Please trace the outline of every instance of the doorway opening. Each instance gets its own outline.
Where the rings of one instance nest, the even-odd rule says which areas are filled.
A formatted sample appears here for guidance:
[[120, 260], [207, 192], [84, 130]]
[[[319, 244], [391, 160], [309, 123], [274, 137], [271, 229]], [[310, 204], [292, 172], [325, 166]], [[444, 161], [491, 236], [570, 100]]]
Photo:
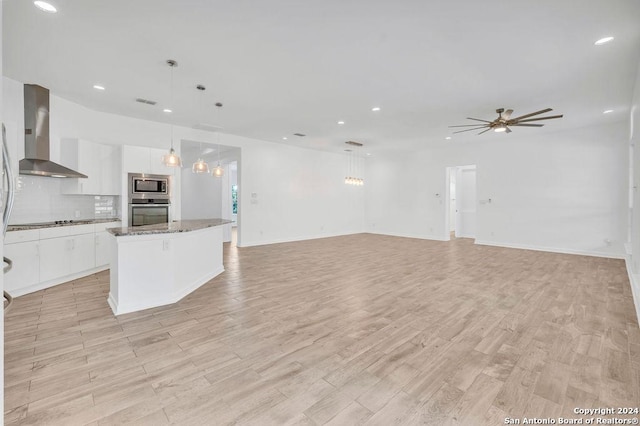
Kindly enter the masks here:
[[475, 238], [476, 232], [476, 165], [465, 165], [448, 167], [446, 173], [447, 197], [448, 205], [445, 210], [446, 222], [449, 238]]
[[198, 159], [202, 159], [212, 168], [220, 166], [223, 171], [220, 176], [210, 173], [194, 173], [184, 169], [181, 174], [180, 187], [180, 205], [181, 219], [185, 220], [194, 219], [206, 219], [219, 218], [229, 220], [232, 222], [223, 226], [223, 242], [232, 242], [234, 246], [241, 243], [241, 226], [238, 213], [239, 209], [239, 196], [241, 189], [239, 167], [241, 159], [241, 149], [236, 147], [197, 141], [183, 140], [181, 144], [181, 154], [183, 163], [188, 167]]

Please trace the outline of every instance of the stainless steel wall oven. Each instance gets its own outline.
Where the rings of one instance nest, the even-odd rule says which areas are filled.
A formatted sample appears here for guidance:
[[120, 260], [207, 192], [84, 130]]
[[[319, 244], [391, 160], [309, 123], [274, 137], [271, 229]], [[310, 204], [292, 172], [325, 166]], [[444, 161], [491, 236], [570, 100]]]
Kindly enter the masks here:
[[166, 175], [160, 175], [128, 173], [129, 201], [129, 226], [138, 226], [165, 223], [171, 222], [171, 204], [170, 200], [171, 190], [170, 186], [171, 182], [170, 176]]

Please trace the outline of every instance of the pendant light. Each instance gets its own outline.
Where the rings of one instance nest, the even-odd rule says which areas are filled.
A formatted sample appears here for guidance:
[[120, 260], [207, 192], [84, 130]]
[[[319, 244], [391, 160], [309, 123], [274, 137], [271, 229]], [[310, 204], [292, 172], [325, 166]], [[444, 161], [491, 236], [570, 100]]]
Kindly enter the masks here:
[[[351, 141], [347, 141], [346, 144], [354, 147], [354, 149], [345, 149], [346, 152], [348, 152], [348, 166], [347, 175], [345, 178], [345, 184], [357, 186], [364, 186], [364, 180], [360, 171], [360, 159], [359, 150], [363, 145], [362, 143]], [[362, 164], [362, 169], [364, 169], [364, 164]]]
[[[171, 146], [168, 154], [165, 154], [162, 159], [163, 164], [168, 167], [181, 167], [182, 163], [180, 158], [175, 152], [173, 144], [173, 122], [170, 123], [171, 129]], [[170, 105], [172, 108], [173, 100], [173, 68], [177, 67], [178, 65], [177, 61], [170, 59], [166, 61], [167, 65], [171, 68], [170, 93], [171, 94], [170, 101]]]
[[[222, 166], [221, 168], [220, 161], [220, 133], [218, 130], [217, 137], [217, 154], [218, 158], [217, 165], [213, 170], [212, 175], [215, 177], [222, 177], [224, 174], [224, 170]], [[223, 105], [223, 104], [219, 102], [214, 105], [218, 108], [218, 111]], [[219, 123], [219, 118], [220, 114], [218, 112], [218, 125]]]
[[[209, 165], [199, 156], [197, 161], [193, 163], [192, 168], [192, 173], [209, 173]], [[202, 100], [205, 89], [206, 90], [205, 86], [201, 85], [197, 85], [196, 87], [200, 92], [200, 114], [202, 118]], [[200, 143], [200, 151], [199, 155], [203, 154], [202, 153], [202, 143]]]

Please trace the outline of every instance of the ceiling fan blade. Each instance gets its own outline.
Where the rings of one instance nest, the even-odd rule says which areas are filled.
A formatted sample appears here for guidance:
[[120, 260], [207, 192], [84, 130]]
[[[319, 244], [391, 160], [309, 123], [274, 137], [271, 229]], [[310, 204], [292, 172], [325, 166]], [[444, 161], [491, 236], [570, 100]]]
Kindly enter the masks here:
[[512, 109], [508, 109], [502, 113], [502, 118], [505, 120], [509, 120], [510, 117], [513, 112], [513, 110]]
[[467, 119], [478, 121], [484, 122], [487, 123], [492, 123], [492, 121], [484, 120], [475, 118], [467, 117]]
[[514, 123], [516, 124], [511, 124], [508, 126], [515, 126], [532, 127], [541, 127], [545, 125], [541, 124], [524, 124]]
[[543, 120], [552, 119], [562, 118], [563, 117], [562, 113], [561, 115], [549, 116], [545, 117], [533, 118], [522, 120], [509, 120], [512, 121], [515, 123], [523, 123], [527, 122]]
[[488, 128], [485, 130], [477, 134], [479, 135], [484, 133], [492, 129], [491, 128], [490, 126], [489, 128]]
[[[489, 126], [482, 126], [480, 127], [479, 127], [468, 129], [457, 131], [451, 133], [458, 133], [470, 131], [482, 129]], [[489, 128], [490, 130], [490, 127]]]
[[527, 114], [511, 119], [509, 120], [512, 121], [518, 121], [524, 118], [532, 117], [533, 116], [548, 112], [553, 110], [551, 108], [548, 108], [535, 112]]
[[486, 125], [476, 124], [468, 125], [457, 125], [447, 126], [450, 127], [476, 127], [483, 126], [483, 127]]

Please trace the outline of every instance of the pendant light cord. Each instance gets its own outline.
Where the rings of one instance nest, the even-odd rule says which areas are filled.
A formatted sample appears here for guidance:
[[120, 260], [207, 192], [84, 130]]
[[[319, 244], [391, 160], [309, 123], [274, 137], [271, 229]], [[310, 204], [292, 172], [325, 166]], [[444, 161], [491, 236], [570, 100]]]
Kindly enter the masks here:
[[[175, 62], [169, 62], [170, 68], [171, 69], [170, 74], [170, 107], [173, 111], [174, 107], [173, 80], [173, 70], [175, 66]], [[174, 134], [173, 117], [170, 117], [171, 135], [171, 149], [173, 152], [174, 148]]]

